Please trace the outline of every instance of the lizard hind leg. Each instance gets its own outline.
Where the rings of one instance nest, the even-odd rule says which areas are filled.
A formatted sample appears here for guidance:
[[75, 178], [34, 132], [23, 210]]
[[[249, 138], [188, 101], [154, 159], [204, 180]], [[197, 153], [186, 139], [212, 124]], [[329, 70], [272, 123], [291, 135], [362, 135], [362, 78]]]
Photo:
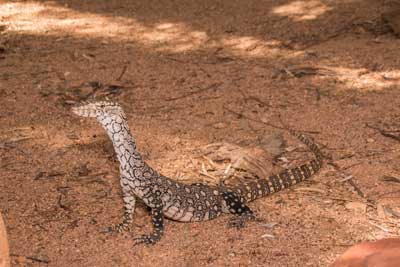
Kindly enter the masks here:
[[236, 215], [236, 216], [231, 219], [230, 220], [228, 225], [229, 227], [242, 228], [245, 226], [246, 221], [250, 220], [254, 220], [256, 219], [255, 215], [251, 209], [245, 204], [245, 199], [241, 196], [235, 193], [230, 191], [222, 192], [222, 196], [224, 201], [224, 209], [228, 211], [230, 213]]

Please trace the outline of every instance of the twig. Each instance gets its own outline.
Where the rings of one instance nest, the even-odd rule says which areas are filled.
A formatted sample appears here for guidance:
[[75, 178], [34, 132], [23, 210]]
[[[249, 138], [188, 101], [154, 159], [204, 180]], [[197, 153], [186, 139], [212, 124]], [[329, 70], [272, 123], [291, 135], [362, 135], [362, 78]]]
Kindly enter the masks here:
[[222, 178], [220, 179], [219, 180], [219, 184], [223, 187], [225, 186], [225, 182], [231, 178], [232, 177], [235, 170], [233, 168], [233, 172], [231, 171], [232, 167], [232, 163], [229, 163], [225, 170], [224, 169], [224, 174]]
[[124, 75], [127, 69], [127, 65], [124, 65], [123, 69], [122, 69], [121, 73], [116, 80], [116, 81], [120, 81]]
[[202, 155], [202, 158], [208, 161], [209, 164], [214, 168], [216, 168], [216, 165], [213, 160], [206, 156]]
[[218, 87], [224, 83], [214, 83], [209, 86], [205, 88], [201, 88], [198, 90], [187, 93], [180, 96], [169, 98], [164, 100], [167, 101], [172, 101], [188, 97], [192, 96], [196, 94], [202, 93]]
[[[393, 194], [398, 193], [400, 193], [400, 190], [393, 190], [395, 191], [391, 191], [387, 192], [377, 195], [378, 198], [380, 198], [384, 196]], [[386, 197], [389, 198], [393, 198], [391, 197]]]
[[387, 206], [382, 206], [383, 209], [385, 214], [388, 215], [390, 215], [396, 218], [400, 218], [400, 213], [394, 210], [391, 207]]
[[243, 97], [244, 101], [252, 100], [258, 103], [263, 106], [272, 107], [269, 103], [267, 103], [264, 101], [263, 101], [257, 97], [255, 96], [248, 96], [243, 90], [239, 89], [238, 90]]
[[389, 132], [398, 132], [396, 131], [388, 131], [381, 129], [377, 127], [372, 126], [367, 123], [366, 126], [369, 128], [376, 130], [382, 135], [386, 137], [391, 138], [397, 141], [400, 141], [400, 136], [396, 135], [395, 135]]
[[0, 168], [5, 168], [9, 166], [14, 166], [14, 167], [18, 164], [26, 164], [26, 161], [13, 161], [15, 162], [11, 162], [5, 163], [1, 165], [0, 164]]
[[276, 222], [270, 222], [268, 223], [263, 223], [258, 225], [261, 226], [261, 227], [271, 229], [277, 225], [279, 224]]
[[265, 102], [254, 96], [249, 96], [244, 99], [245, 101], [250, 100], [252, 100], [259, 103], [260, 104], [264, 106], [271, 107], [271, 105]]
[[64, 210], [68, 211], [69, 212], [71, 211], [70, 207], [62, 203], [63, 201], [63, 196], [64, 195], [60, 194], [58, 199], [58, 203], [59, 207], [63, 209]]
[[262, 238], [269, 238], [273, 239], [276, 237], [273, 235], [269, 234], [265, 234], [260, 237]]
[[[340, 197], [329, 197], [329, 196], [325, 198], [336, 201], [351, 202], [355, 201], [353, 199], [349, 199]], [[374, 204], [367, 202], [366, 203], [362, 202], [366, 205], [373, 208], [376, 206]]]
[[390, 230], [380, 225], [374, 223], [370, 221], [368, 221], [369, 224], [380, 229], [381, 230], [385, 232], [390, 232]]
[[340, 182], [344, 182], [349, 180], [353, 178], [353, 177], [354, 176], [350, 175], [338, 181]]
[[53, 177], [65, 175], [65, 173], [63, 172], [57, 171], [53, 171], [46, 173], [48, 172], [44, 172], [40, 171], [42, 172], [37, 173], [35, 177], [34, 176], [33, 180], [37, 180], [43, 178], [53, 178]]
[[357, 186], [353, 180], [350, 179], [346, 181], [354, 188], [354, 189], [360, 197], [365, 198], [366, 198], [365, 194], [361, 191], [361, 189]]
[[317, 188], [307, 187], [303, 187], [294, 189], [296, 191], [311, 192], [315, 192], [323, 194], [325, 194], [327, 193], [323, 190]]
[[27, 259], [38, 262], [48, 264], [49, 262], [48, 260], [42, 259], [36, 257], [30, 256], [26, 256], [26, 260]]
[[41, 263], [47, 264], [51, 261], [44, 259], [43, 259], [33, 256], [23, 256], [16, 254], [12, 254], [11, 252], [10, 256], [15, 257], [23, 257], [32, 261], [38, 262]]
[[283, 68], [284, 72], [293, 78], [296, 77], [289, 69], [285, 68]]
[[342, 170], [346, 170], [354, 167], [359, 165], [363, 163], [364, 162], [360, 162], [352, 164], [351, 164], [348, 166], [342, 168]]
[[173, 57], [167, 56], [165, 56], [162, 58], [174, 61], [181, 63], [187, 64], [189, 62], [181, 60]]
[[[240, 118], [244, 118], [254, 122], [260, 123], [277, 129], [287, 130], [287, 128], [279, 126], [266, 122], [251, 117], [235, 111], [228, 108], [224, 106], [223, 108], [228, 111], [235, 115], [236, 115]], [[311, 131], [301, 130], [294, 129], [294, 130], [301, 132], [313, 134], [320, 134], [320, 132], [318, 131]]]
[[36, 137], [30, 137], [24, 136], [26, 137], [17, 137], [11, 138], [5, 141], [7, 142], [4, 143], [15, 143], [27, 140], [33, 139]]
[[1, 134], [9, 132], [12, 132], [13, 133], [17, 131], [32, 131], [32, 128], [30, 127], [17, 127], [15, 128], [7, 129], [1, 132], [0, 133]]
[[[347, 176], [339, 165], [331, 161], [331, 162], [326, 163], [334, 167], [334, 169], [340, 173], [353, 188], [357, 193], [360, 197], [365, 199], [369, 202], [375, 204], [376, 202], [376, 201], [365, 195], [362, 191], [355, 183], [353, 180], [354, 179], [346, 179], [350, 176], [348, 174]], [[351, 178], [353, 178], [352, 175]]]
[[384, 175], [386, 176], [383, 176], [380, 180], [387, 182], [391, 182], [400, 183], [400, 178], [394, 177], [395, 176], [390, 176]]
[[205, 166], [202, 162], [202, 167], [200, 173], [201, 175], [211, 178], [215, 181], [219, 180], [218, 179], [218, 178], [214, 176], [209, 174], [205, 168]]
[[266, 125], [267, 125], [274, 128], [281, 129], [285, 130], [285, 128], [262, 121], [245, 115], [241, 113], [239, 113], [224, 106], [223, 108], [233, 114], [239, 117], [240, 118], [244, 118], [249, 120], [252, 121]]

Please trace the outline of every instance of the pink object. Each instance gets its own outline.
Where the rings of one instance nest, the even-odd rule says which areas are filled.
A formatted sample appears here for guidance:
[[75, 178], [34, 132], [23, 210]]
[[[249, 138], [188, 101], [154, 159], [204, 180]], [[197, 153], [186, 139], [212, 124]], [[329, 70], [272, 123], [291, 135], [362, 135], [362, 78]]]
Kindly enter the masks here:
[[373, 242], [365, 242], [355, 245], [351, 247], [336, 260], [330, 267], [400, 267], [400, 238], [387, 238], [389, 239], [384, 239]]
[[1, 215], [0, 213], [0, 267], [10, 267], [9, 250], [8, 241], [6, 233], [6, 229]]

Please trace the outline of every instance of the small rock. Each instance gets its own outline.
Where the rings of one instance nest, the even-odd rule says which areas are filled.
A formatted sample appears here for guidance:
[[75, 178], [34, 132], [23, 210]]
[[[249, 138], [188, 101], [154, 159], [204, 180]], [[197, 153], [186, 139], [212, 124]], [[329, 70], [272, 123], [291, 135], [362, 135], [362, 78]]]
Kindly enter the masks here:
[[265, 234], [260, 237], [262, 238], [269, 238], [273, 239], [276, 237], [273, 235], [269, 234]]
[[266, 223], [260, 224], [260, 226], [271, 229], [272, 228], [278, 224], [279, 223], [273, 222], [268, 222], [270, 223]]
[[89, 167], [88, 169], [87, 164], [83, 164], [79, 166], [76, 169], [79, 176], [87, 176], [90, 172]]
[[375, 140], [371, 138], [368, 138], [366, 139], [367, 143], [371, 143], [375, 142]]
[[227, 128], [225, 127], [227, 127], [226, 123], [222, 122], [218, 122], [218, 123], [213, 124], [213, 127], [217, 129]]
[[111, 174], [107, 174], [107, 176], [106, 174], [104, 178], [107, 179], [112, 179], [115, 177]]
[[64, 103], [68, 105], [74, 105], [78, 102], [77, 101], [73, 100], [66, 99], [68, 100], [64, 100]]

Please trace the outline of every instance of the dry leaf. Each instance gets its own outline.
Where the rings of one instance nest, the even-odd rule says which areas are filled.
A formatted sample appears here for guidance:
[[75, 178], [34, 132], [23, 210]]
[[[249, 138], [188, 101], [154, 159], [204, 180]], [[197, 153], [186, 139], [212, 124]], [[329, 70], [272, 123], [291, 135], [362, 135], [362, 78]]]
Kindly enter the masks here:
[[231, 168], [245, 170], [251, 173], [255, 174], [260, 177], [266, 177], [271, 174], [272, 164], [272, 157], [265, 152], [265, 150], [256, 147], [244, 148], [234, 144], [226, 143], [213, 143], [201, 149], [205, 156], [215, 162], [225, 162], [227, 161], [231, 163]]

